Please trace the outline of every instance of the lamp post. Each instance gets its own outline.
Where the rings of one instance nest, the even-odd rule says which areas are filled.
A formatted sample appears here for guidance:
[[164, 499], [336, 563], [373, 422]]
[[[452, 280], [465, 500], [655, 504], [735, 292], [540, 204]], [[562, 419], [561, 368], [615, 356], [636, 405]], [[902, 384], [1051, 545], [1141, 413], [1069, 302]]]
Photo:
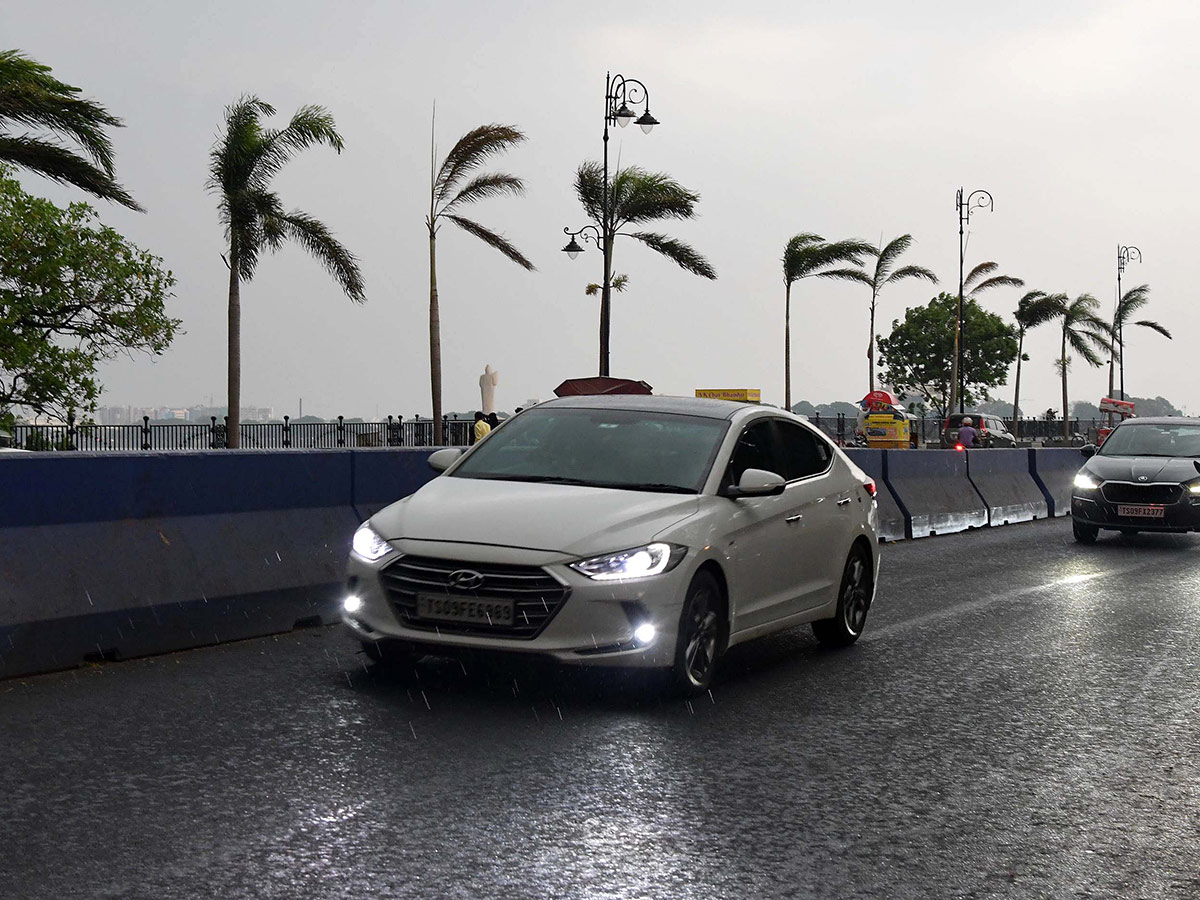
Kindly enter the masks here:
[[964, 198], [964, 190], [960, 187], [957, 192], [956, 203], [959, 225], [960, 264], [959, 269], [959, 289], [952, 375], [951, 400], [949, 408], [953, 409], [955, 396], [957, 394], [959, 413], [965, 412], [964, 340], [964, 260], [965, 256], [964, 227], [970, 223], [971, 213], [977, 209], [992, 208], [993, 204], [992, 197], [988, 191], [980, 189], [972, 192]]
[[[608, 160], [609, 126], [614, 124], [624, 128], [633, 120], [647, 135], [659, 122], [650, 113], [648, 91], [641, 81], [606, 72], [605, 103], [603, 138], [603, 186], [601, 220], [598, 226], [590, 225], [576, 231], [563, 228], [572, 240], [562, 249], [574, 260], [584, 248], [575, 239], [580, 236], [595, 243], [603, 254], [603, 276], [601, 298], [600, 325], [602, 335], [599, 364], [599, 376], [609, 376], [608, 339], [610, 319], [612, 247], [615, 228], [610, 207]], [[635, 107], [642, 107], [642, 114], [636, 117]]]
[[[1140, 262], [1142, 258], [1140, 250], [1134, 246], [1119, 246], [1117, 253], [1117, 297], [1118, 309], [1122, 296], [1122, 289], [1121, 284], [1123, 271], [1130, 260]], [[1120, 363], [1120, 385], [1121, 399], [1126, 400], [1124, 380], [1124, 360], [1123, 321], [1116, 337], [1122, 351]]]

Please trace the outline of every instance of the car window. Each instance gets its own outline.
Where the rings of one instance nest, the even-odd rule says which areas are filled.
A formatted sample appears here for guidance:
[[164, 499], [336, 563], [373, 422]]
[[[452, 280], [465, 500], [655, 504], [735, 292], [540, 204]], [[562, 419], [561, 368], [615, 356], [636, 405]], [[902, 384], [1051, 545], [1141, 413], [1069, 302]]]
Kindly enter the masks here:
[[828, 446], [804, 427], [787, 421], [779, 420], [776, 424], [779, 431], [779, 442], [781, 453], [779, 474], [789, 481], [818, 474], [827, 470], [831, 464], [832, 454]]
[[782, 474], [778, 460], [777, 441], [772, 420], [763, 418], [748, 426], [742, 433], [734, 449], [726, 474], [727, 484], [737, 485], [744, 471], [751, 468]]

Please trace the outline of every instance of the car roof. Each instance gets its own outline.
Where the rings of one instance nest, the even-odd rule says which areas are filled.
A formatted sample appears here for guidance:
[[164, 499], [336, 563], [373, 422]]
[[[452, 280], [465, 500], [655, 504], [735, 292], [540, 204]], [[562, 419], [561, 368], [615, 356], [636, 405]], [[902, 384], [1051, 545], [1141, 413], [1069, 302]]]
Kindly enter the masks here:
[[553, 399], [539, 404], [538, 409], [550, 406], [574, 408], [616, 409], [636, 411], [648, 411], [696, 416], [726, 420], [734, 418], [740, 411], [761, 410], [787, 415], [786, 411], [756, 404], [713, 399], [659, 395], [579, 395]]
[[1161, 416], [1159, 417], [1133, 418], [1127, 419], [1120, 423], [1118, 427], [1124, 426], [1125, 427], [1136, 425], [1200, 425], [1200, 418], [1192, 417], [1174, 416], [1176, 417]]

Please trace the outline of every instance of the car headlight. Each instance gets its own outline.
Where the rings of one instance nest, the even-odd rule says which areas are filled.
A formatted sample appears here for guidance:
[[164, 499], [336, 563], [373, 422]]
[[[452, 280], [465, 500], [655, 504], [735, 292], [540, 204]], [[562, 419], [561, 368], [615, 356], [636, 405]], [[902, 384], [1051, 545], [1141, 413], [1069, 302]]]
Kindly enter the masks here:
[[352, 549], [355, 554], [366, 561], [371, 562], [377, 561], [392, 550], [391, 546], [374, 531], [365, 522], [354, 533], [352, 541]]
[[1093, 490], [1099, 487], [1099, 482], [1093, 478], [1088, 474], [1084, 472], [1079, 472], [1074, 479], [1074, 487], [1081, 490]]
[[686, 554], [686, 548], [664, 543], [652, 543], [638, 547], [571, 563], [569, 567], [594, 580], [621, 580], [654, 576], [673, 569]]

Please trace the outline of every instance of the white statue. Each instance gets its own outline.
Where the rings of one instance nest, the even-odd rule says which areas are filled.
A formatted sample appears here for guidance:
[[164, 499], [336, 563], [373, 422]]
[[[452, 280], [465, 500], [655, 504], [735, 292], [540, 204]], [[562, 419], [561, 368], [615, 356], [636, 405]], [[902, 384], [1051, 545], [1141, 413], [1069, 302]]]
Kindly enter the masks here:
[[481, 411], [486, 415], [494, 412], [494, 399], [495, 387], [498, 383], [499, 377], [498, 372], [493, 371], [490, 365], [486, 365], [484, 373], [480, 376], [479, 383], [481, 391]]

